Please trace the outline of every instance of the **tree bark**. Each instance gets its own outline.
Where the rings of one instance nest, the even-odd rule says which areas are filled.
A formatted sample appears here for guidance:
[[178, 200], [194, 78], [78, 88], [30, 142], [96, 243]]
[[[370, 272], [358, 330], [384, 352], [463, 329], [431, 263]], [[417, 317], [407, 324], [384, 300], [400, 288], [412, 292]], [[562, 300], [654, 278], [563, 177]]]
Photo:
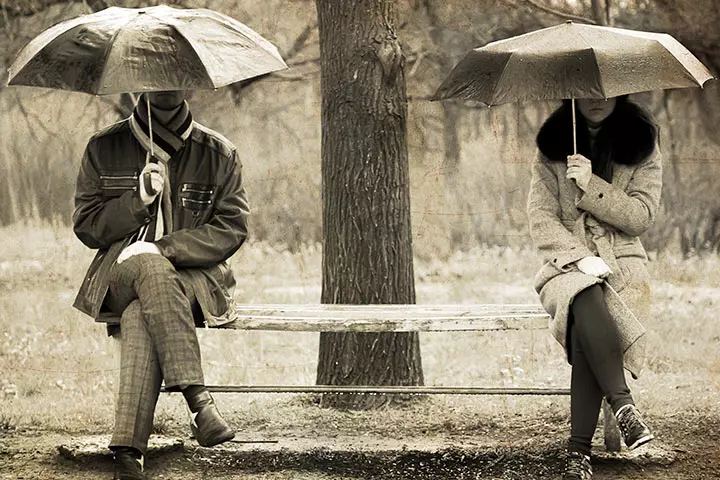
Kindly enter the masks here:
[[[415, 303], [410, 216], [409, 171], [406, 140], [407, 134], [407, 105], [403, 56], [396, 33], [396, 8], [393, 0], [317, 0], [321, 50], [323, 247], [322, 302], [334, 304], [382, 304]], [[423, 385], [423, 380], [418, 333], [321, 333], [316, 383], [334, 385]], [[353, 409], [372, 408], [403, 400], [394, 396], [324, 395], [322, 406]]]

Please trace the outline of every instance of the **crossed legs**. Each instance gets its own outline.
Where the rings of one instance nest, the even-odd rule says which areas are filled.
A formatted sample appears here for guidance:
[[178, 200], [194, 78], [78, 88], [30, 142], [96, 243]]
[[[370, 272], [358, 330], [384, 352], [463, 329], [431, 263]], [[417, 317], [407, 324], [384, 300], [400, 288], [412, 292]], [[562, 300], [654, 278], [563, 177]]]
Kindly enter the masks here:
[[145, 453], [149, 436], [152, 429], [154, 412], [163, 378], [168, 389], [180, 390], [187, 385], [204, 385], [199, 345], [192, 312], [192, 303], [195, 299], [188, 286], [182, 284], [173, 265], [161, 255], [145, 254], [132, 257], [115, 266], [111, 274], [108, 304], [112, 310], [118, 313], [122, 312], [120, 332], [121, 350], [121, 365], [118, 399], [111, 447], [128, 446]]
[[618, 411], [622, 406], [634, 403], [625, 379], [623, 368], [623, 354], [618, 329], [608, 311], [601, 286], [595, 285], [577, 294], [570, 309], [573, 320], [570, 326], [570, 342], [572, 365], [571, 390], [571, 425], [570, 450], [578, 451], [586, 455], [590, 454], [591, 442], [597, 423], [603, 397], [607, 398], [614, 412]]

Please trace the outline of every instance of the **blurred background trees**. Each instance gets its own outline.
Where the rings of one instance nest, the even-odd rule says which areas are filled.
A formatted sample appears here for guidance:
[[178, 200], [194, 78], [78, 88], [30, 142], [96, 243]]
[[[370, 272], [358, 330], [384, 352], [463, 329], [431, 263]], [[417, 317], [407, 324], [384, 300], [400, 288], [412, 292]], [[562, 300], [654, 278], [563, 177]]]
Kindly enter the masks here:
[[[428, 102], [428, 98], [457, 61], [472, 47], [570, 19], [673, 34], [717, 74], [720, 70], [720, 6], [712, 0], [397, 0], [399, 37], [404, 55], [408, 98], [408, 152], [410, 164], [411, 208], [415, 255], [441, 259], [456, 251], [479, 245], [528, 245], [525, 205], [536, 130], [557, 104], [541, 102], [488, 108], [459, 102]], [[312, 0], [221, 1], [179, 0], [166, 3], [192, 7], [209, 7], [234, 16], [274, 42], [292, 69], [214, 92], [195, 92], [190, 100], [196, 119], [228, 136], [239, 147], [253, 209], [252, 237], [295, 251], [300, 244], [321, 242], [320, 100], [319, 51], [316, 7]], [[142, 6], [150, 2], [112, 0], [75, 2], [59, 0], [0, 0], [0, 147], [0, 225], [31, 219], [69, 225], [76, 172], [86, 141], [94, 131], [126, 115], [131, 104], [127, 97], [100, 97], [19, 87], [4, 87], [8, 64], [25, 42], [54, 22], [108, 6]], [[653, 112], [661, 128], [661, 147], [665, 156], [665, 184], [661, 216], [643, 239], [651, 251], [679, 251], [686, 255], [720, 251], [720, 200], [717, 184], [720, 180], [719, 136], [714, 128], [720, 121], [720, 92], [714, 80], [704, 88], [642, 94], [633, 98]]]

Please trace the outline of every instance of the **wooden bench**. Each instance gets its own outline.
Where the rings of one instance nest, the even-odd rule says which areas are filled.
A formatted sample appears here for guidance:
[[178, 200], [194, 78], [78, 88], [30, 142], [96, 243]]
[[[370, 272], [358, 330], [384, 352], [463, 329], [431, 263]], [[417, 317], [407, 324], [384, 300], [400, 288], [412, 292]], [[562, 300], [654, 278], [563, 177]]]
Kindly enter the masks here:
[[[301, 332], [444, 332], [548, 329], [549, 316], [540, 305], [506, 304], [500, 305], [335, 305], [313, 304], [258, 304], [254, 305], [238, 305], [238, 320], [220, 327], [228, 329]], [[366, 386], [302, 385], [268, 385], [258, 386], [208, 385], [211, 392], [242, 393], [352, 393], [385, 394], [542, 395], [570, 395], [569, 388], [528, 388], [465, 386]], [[606, 448], [610, 451], [620, 451], [620, 436], [614, 416], [607, 403], [603, 402]]]

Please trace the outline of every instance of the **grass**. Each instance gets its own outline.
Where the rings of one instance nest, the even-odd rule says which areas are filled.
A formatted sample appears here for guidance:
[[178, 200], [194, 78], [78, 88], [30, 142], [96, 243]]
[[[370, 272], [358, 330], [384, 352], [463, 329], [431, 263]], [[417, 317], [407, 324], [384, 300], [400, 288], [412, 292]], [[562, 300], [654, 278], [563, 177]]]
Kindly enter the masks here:
[[[5, 246], [0, 257], [0, 429], [35, 428], [83, 433], [107, 432], [112, 426], [113, 394], [117, 375], [116, 344], [105, 335], [104, 328], [71, 308], [73, 297], [92, 255], [66, 228], [37, 225], [17, 225], [0, 229]], [[720, 358], [717, 353], [720, 330], [717, 314], [720, 301], [720, 259], [714, 257], [682, 259], [665, 256], [649, 264], [654, 280], [654, 312], [648, 323], [650, 346], [647, 367], [640, 379], [630, 384], [638, 402], [650, 417], [673, 417], [688, 411], [703, 415], [720, 416]], [[220, 402], [239, 428], [271, 435], [291, 429], [307, 435], [331, 434], [339, 429], [352, 434], [360, 421], [364, 432], [399, 438], [417, 433], [472, 434], [512, 423], [529, 430], [537, 413], [564, 423], [569, 413], [567, 397], [501, 397], [437, 396], [410, 406], [378, 412], [339, 412], [315, 408], [312, 396], [280, 395], [222, 395]], [[547, 332], [429, 333], [420, 336], [426, 385], [568, 386], [570, 370], [559, 347]], [[539, 263], [532, 251], [493, 247], [456, 253], [447, 261], [425, 260], [416, 262], [417, 303], [537, 303], [530, 281]], [[207, 383], [262, 384], [313, 384], [319, 335], [312, 333], [256, 332], [199, 330]], [[248, 303], [311, 303], [319, 300], [321, 254], [319, 246], [304, 246], [294, 255], [267, 245], [249, 243], [231, 261], [238, 278], [237, 300]], [[171, 433], [186, 418], [180, 395], [163, 395], [157, 410], [158, 430]]]

